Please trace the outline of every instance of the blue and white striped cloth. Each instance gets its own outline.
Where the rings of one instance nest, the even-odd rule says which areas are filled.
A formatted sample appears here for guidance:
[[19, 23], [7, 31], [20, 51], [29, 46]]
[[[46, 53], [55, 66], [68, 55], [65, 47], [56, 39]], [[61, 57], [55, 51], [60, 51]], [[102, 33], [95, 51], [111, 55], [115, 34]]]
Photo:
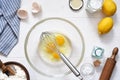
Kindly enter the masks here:
[[0, 53], [1, 53], [5, 56], [7, 56], [16, 44], [18, 42], [19, 32], [20, 21], [19, 18], [18, 18], [16, 13], [19, 8], [20, 8], [21, 0], [0, 0]]

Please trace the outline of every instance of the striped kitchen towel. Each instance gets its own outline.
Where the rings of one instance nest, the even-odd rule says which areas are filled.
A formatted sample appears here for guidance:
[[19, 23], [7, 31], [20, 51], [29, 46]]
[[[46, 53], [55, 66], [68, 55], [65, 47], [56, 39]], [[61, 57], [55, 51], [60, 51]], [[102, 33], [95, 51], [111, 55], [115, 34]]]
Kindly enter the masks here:
[[7, 56], [16, 44], [18, 42], [19, 30], [20, 22], [19, 18], [18, 18], [16, 13], [19, 8], [20, 8], [21, 0], [0, 0], [0, 53], [1, 53], [5, 56]]

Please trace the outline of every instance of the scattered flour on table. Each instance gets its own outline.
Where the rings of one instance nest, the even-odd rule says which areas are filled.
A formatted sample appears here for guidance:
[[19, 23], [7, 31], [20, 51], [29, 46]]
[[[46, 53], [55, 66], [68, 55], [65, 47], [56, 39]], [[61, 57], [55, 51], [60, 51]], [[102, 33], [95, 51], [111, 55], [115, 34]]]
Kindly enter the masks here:
[[26, 75], [23, 69], [22, 69], [18, 66], [14, 65], [15, 71], [16, 69], [16, 74], [8, 77], [5, 73], [4, 75], [0, 69], [0, 80], [27, 80]]

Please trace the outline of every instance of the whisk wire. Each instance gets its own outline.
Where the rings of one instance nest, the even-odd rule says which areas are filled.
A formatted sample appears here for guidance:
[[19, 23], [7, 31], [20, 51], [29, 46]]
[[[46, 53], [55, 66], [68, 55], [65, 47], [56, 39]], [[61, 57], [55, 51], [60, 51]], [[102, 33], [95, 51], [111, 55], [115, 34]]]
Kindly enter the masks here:
[[59, 53], [60, 52], [58, 48], [56, 43], [55, 36], [53, 33], [47, 32], [43, 32], [41, 38], [43, 43], [45, 47], [57, 53]]

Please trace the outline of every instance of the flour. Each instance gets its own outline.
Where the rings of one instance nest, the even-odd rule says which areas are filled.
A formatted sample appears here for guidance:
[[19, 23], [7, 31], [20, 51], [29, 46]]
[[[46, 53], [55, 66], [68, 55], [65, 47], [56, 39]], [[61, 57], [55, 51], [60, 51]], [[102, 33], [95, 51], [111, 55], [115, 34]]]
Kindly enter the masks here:
[[14, 67], [16, 71], [15, 75], [9, 76], [9, 77], [5, 74], [1, 72], [3, 71], [0, 71], [0, 80], [27, 80], [26, 74], [25, 73], [23, 69], [22, 69], [18, 66], [14, 65]]

